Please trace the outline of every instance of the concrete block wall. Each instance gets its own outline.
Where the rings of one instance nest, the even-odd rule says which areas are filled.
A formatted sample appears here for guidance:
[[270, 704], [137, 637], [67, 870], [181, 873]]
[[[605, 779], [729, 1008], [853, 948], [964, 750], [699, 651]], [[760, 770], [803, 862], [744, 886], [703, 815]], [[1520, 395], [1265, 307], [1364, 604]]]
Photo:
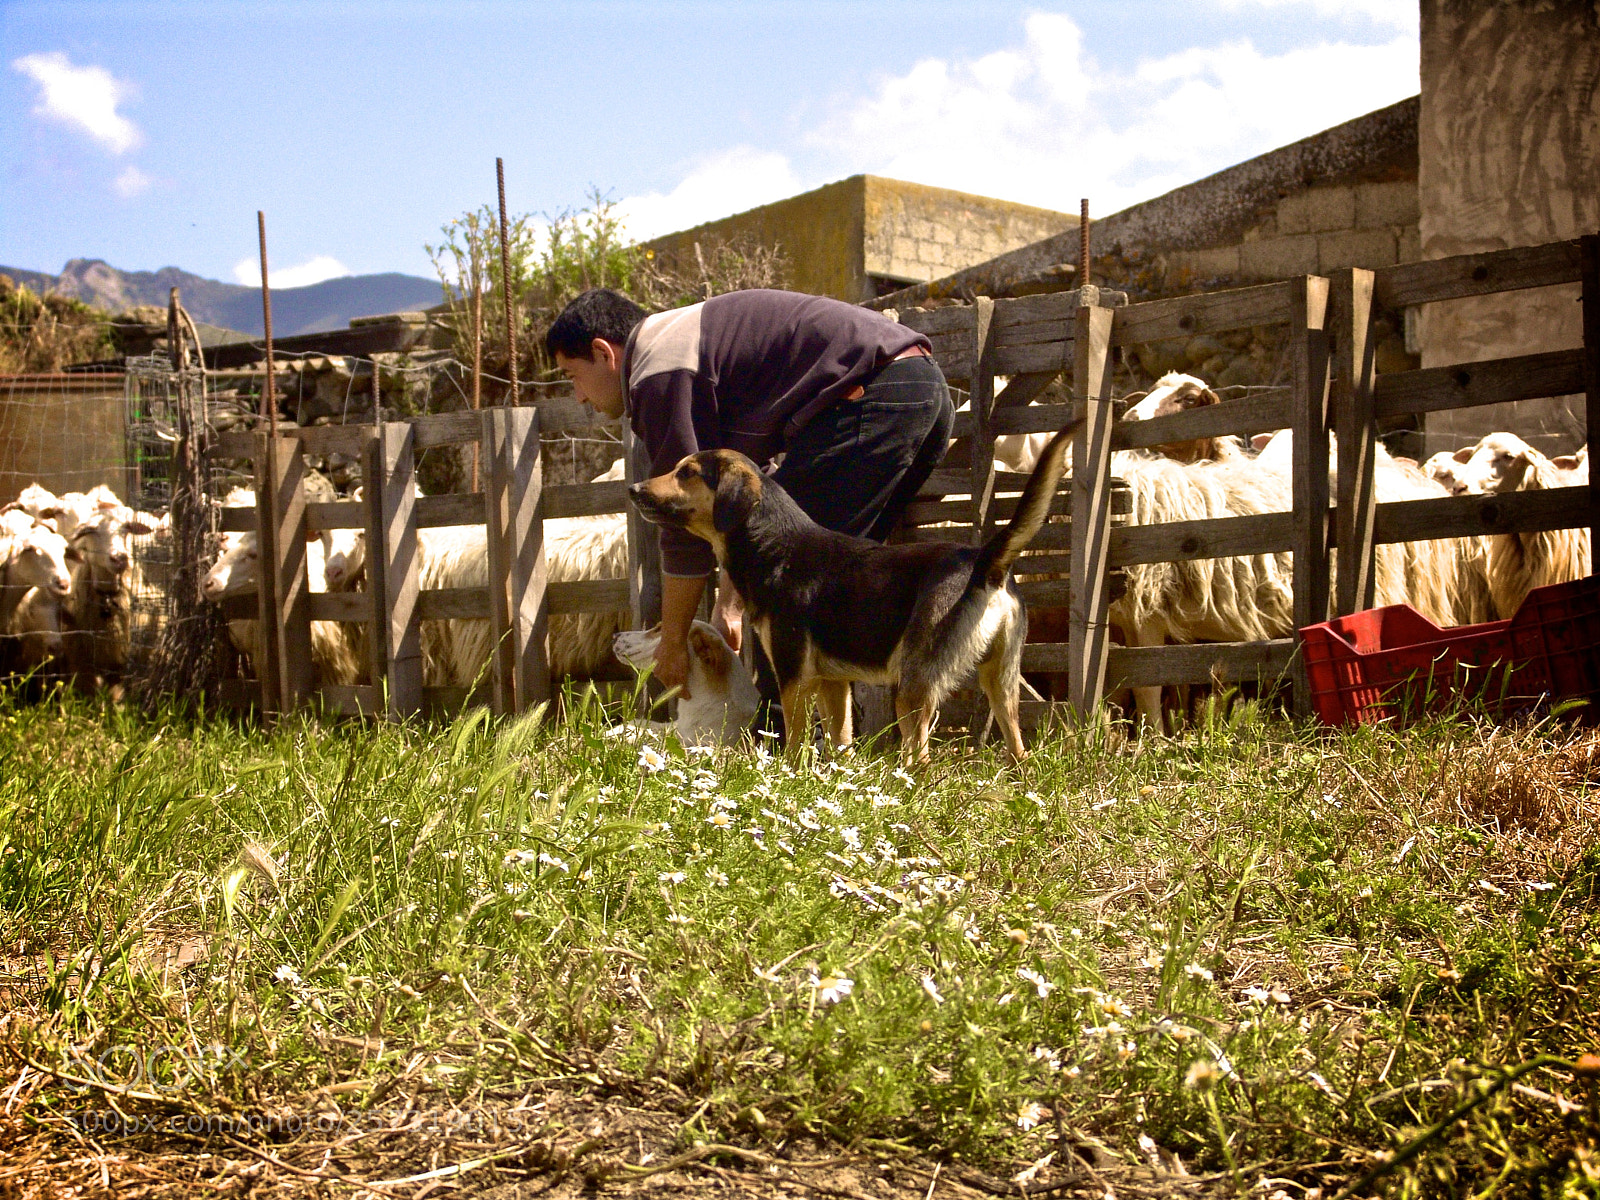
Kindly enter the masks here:
[[1171, 251], [1166, 255], [1169, 275], [1183, 272], [1196, 279], [1222, 278], [1242, 283], [1262, 282], [1308, 273], [1323, 273], [1343, 267], [1375, 268], [1420, 258], [1418, 191], [1414, 177], [1383, 181], [1315, 185], [1281, 198], [1275, 207], [1259, 215], [1236, 242], [1209, 247]]

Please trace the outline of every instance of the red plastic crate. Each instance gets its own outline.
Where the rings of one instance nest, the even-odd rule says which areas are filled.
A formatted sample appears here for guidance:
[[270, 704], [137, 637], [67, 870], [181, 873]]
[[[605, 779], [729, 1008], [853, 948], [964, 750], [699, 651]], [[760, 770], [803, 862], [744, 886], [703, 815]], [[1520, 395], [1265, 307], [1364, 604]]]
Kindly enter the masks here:
[[1443, 707], [1461, 699], [1477, 699], [1494, 708], [1521, 705], [1543, 699], [1579, 698], [1600, 702], [1600, 576], [1532, 590], [1513, 618], [1479, 625], [1439, 628], [1405, 604], [1375, 609], [1303, 628], [1299, 633], [1316, 713], [1325, 724], [1370, 723]]

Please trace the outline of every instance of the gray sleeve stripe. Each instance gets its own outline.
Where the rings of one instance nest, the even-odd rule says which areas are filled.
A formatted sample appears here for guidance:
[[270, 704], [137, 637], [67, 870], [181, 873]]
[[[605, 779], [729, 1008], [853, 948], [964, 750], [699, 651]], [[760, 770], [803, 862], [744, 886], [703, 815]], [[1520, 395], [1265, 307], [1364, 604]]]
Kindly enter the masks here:
[[646, 317], [638, 332], [630, 358], [628, 384], [632, 386], [651, 376], [678, 370], [698, 371], [700, 363], [701, 325], [704, 302]]

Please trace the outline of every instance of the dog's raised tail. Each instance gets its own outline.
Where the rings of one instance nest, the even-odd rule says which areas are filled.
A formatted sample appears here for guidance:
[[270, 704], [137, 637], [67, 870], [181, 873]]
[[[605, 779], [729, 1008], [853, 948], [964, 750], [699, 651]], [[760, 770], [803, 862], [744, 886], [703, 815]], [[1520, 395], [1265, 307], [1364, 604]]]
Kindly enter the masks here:
[[1065, 456], [1072, 438], [1086, 418], [1078, 418], [1065, 426], [1046, 444], [1018, 502], [1016, 510], [1010, 522], [983, 546], [977, 569], [983, 573], [989, 586], [1002, 587], [1011, 565], [1042, 528], [1065, 467]]

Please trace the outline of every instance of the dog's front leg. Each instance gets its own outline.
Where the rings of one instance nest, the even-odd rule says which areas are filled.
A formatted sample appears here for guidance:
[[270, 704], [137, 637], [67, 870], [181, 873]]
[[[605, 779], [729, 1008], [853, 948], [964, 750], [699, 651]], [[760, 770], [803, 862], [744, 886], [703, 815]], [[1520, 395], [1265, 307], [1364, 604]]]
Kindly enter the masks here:
[[783, 683], [780, 688], [780, 698], [785, 724], [785, 755], [792, 761], [798, 759], [802, 750], [810, 743], [812, 704], [815, 695], [816, 687], [815, 681]]
[[840, 680], [827, 680], [817, 683], [817, 696], [832, 744], [839, 750], [847, 748], [852, 742], [852, 728], [850, 686], [848, 682]]
[[902, 740], [902, 758], [907, 765], [929, 761], [929, 734], [933, 711], [932, 697], [926, 693], [914, 692], [903, 685], [896, 696], [897, 719]]

